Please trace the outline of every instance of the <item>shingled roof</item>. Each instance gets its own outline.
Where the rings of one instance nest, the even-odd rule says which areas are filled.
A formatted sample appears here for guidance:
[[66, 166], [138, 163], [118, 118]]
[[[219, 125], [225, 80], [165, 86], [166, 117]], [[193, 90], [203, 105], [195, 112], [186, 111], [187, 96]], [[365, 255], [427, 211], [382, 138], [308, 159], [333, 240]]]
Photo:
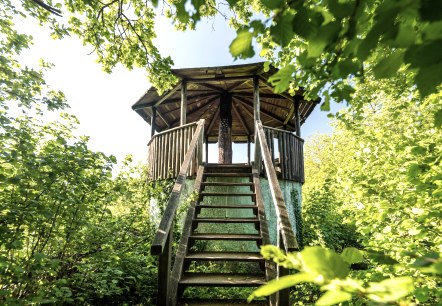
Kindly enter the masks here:
[[[243, 142], [254, 133], [253, 110], [253, 77], [257, 76], [259, 80], [260, 108], [260, 116], [264, 125], [285, 130], [294, 131], [295, 127], [294, 108], [294, 97], [287, 92], [275, 94], [268, 81], [269, 77], [279, 70], [272, 68], [266, 73], [263, 68], [264, 63], [260, 63], [215, 67], [173, 69], [172, 73], [180, 80], [172, 89], [160, 95], [153, 86], [131, 107], [150, 124], [152, 113], [152, 107], [156, 105], [157, 113], [155, 124], [157, 132], [180, 126], [181, 80], [187, 80], [187, 123], [193, 122], [202, 119], [206, 119], [205, 132], [209, 142], [217, 142], [218, 136], [220, 95], [224, 92], [229, 92], [233, 97], [232, 112], [232, 137], [234, 142]], [[308, 101], [303, 99], [302, 90], [295, 94], [300, 102], [299, 110], [302, 125], [317, 105], [317, 101]]]

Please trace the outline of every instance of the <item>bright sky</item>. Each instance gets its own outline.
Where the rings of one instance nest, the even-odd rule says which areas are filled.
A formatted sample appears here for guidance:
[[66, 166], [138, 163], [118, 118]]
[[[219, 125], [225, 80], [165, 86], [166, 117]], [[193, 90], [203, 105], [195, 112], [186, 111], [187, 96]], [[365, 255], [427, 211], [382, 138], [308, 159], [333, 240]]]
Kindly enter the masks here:
[[[150, 130], [148, 124], [131, 109], [132, 104], [136, 102], [150, 86], [142, 69], [130, 71], [122, 67], [117, 67], [111, 75], [103, 72], [94, 54], [90, 55], [93, 47], [85, 46], [76, 38], [66, 38], [60, 41], [51, 39], [47, 30], [31, 23], [31, 18], [17, 22], [19, 29], [33, 35], [35, 41], [32, 50], [25, 54], [26, 62], [37, 64], [40, 57], [56, 65], [46, 76], [46, 81], [55, 89], [63, 91], [71, 108], [69, 112], [76, 115], [80, 121], [79, 134], [90, 136], [90, 149], [114, 155], [121, 161], [127, 154], [132, 154], [135, 160], [145, 161]], [[162, 54], [171, 56], [175, 64], [174, 68], [183, 68], [227, 65], [262, 61], [258, 56], [246, 61], [234, 61], [228, 50], [228, 46], [235, 36], [234, 32], [221, 17], [215, 20], [203, 21], [198, 24], [196, 31], [180, 32], [175, 31], [169, 20], [161, 16], [156, 19], [157, 46]], [[326, 114], [317, 108], [302, 127], [302, 134], [304, 139], [316, 132], [326, 133], [331, 131]], [[215, 146], [209, 154], [212, 162], [217, 159]]]

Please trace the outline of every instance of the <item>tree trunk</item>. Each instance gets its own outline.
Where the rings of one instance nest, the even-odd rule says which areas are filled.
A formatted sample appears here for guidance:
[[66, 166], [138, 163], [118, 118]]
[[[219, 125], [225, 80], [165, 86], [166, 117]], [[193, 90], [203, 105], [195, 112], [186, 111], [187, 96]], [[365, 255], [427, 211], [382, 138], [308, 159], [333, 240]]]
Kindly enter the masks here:
[[219, 131], [218, 147], [219, 151], [219, 157], [218, 162], [221, 164], [225, 164], [232, 163], [232, 137], [231, 133], [232, 125], [232, 117], [231, 113], [232, 105], [232, 98], [230, 94], [223, 94], [221, 97], [220, 106], [220, 110], [219, 114], [220, 118]]

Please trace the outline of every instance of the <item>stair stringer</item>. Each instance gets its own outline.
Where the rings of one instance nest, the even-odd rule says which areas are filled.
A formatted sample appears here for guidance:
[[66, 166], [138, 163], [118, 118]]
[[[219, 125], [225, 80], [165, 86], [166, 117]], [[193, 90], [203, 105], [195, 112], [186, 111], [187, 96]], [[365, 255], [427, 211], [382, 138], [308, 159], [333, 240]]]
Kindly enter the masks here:
[[[187, 253], [189, 238], [192, 232], [192, 222], [195, 216], [195, 209], [198, 199], [191, 202], [189, 206], [186, 218], [184, 223], [183, 230], [172, 270], [170, 279], [171, 283], [169, 305], [175, 306], [177, 303], [179, 293], [178, 290], [178, 283], [183, 273], [184, 259]], [[196, 177], [195, 181], [194, 190], [199, 194], [201, 191], [201, 184], [203, 179], [204, 171], [204, 166], [199, 166]]]
[[[265, 245], [271, 244], [266, 216], [265, 211], [263, 199], [260, 186], [260, 182], [259, 173], [257, 169], [253, 168], [252, 170], [253, 178], [254, 189], [256, 196], [256, 203], [258, 207], [258, 217], [260, 221], [260, 225], [262, 238], [262, 244]], [[273, 261], [265, 260], [265, 268], [266, 280], [269, 281], [276, 278], [277, 274], [277, 266]], [[270, 306], [277, 306], [277, 295], [275, 294], [269, 297], [268, 300]]]

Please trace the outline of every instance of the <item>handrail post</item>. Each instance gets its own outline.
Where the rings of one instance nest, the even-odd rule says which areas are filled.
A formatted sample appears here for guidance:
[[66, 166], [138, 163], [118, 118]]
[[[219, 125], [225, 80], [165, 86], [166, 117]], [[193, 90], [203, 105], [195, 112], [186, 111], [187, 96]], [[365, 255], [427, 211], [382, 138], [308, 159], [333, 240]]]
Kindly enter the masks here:
[[[165, 246], [163, 252], [159, 255], [158, 264], [158, 287], [157, 306], [169, 306], [170, 281], [171, 262], [172, 256], [171, 258], [172, 252], [172, 237], [173, 231], [171, 230], [168, 235]], [[173, 224], [172, 222], [171, 228], [173, 228]]]

